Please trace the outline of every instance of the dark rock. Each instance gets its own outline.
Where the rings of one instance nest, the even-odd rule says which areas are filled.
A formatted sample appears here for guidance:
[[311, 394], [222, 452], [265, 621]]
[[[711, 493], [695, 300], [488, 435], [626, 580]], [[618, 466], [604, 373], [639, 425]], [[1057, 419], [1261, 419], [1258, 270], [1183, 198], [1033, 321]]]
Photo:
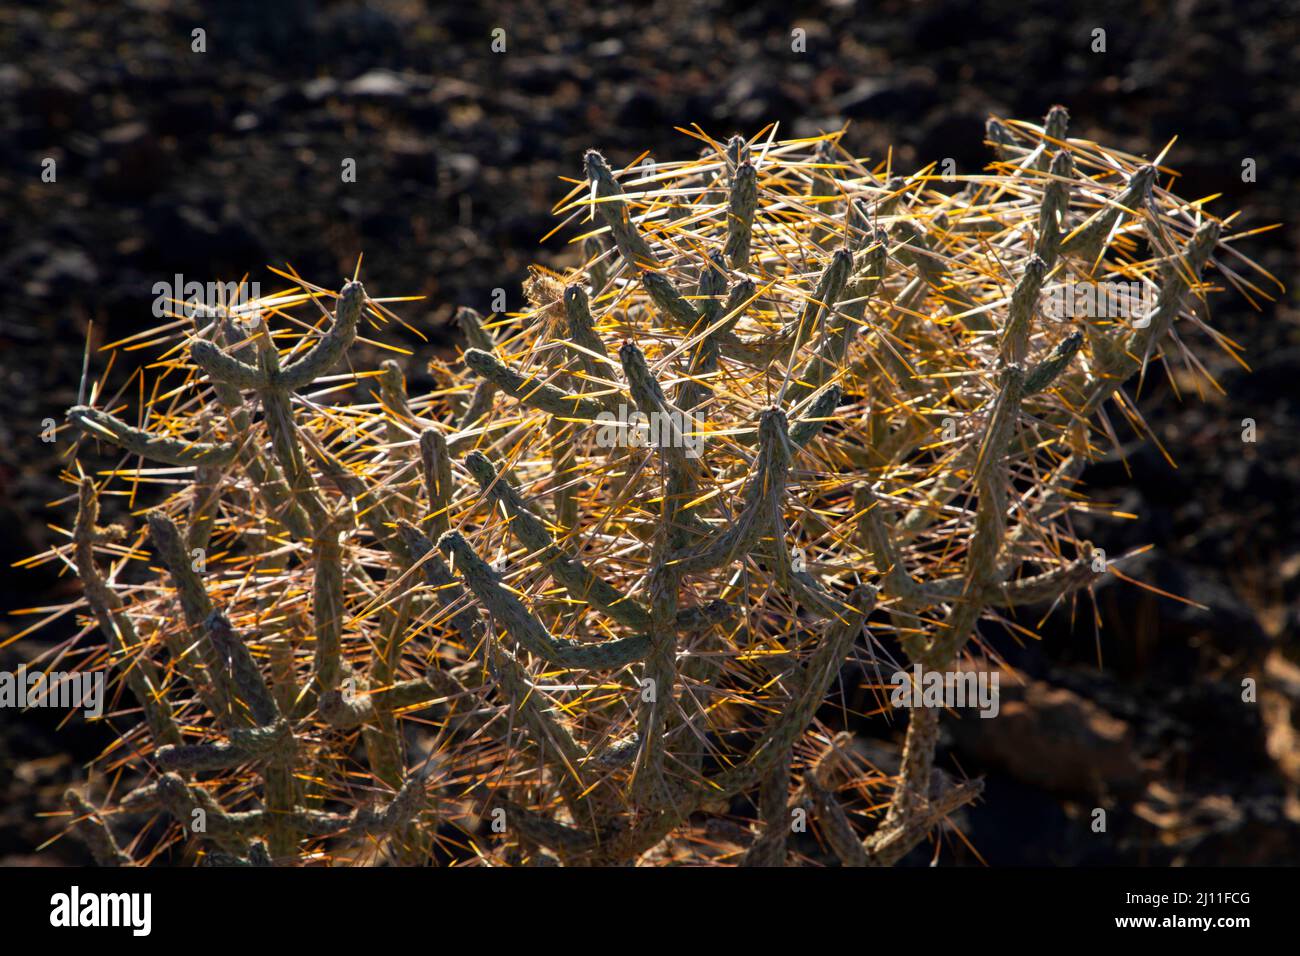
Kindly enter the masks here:
[[228, 208], [219, 208], [214, 212], [196, 205], [174, 206], [160, 203], [147, 210], [145, 225], [150, 239], [143, 257], [163, 271], [160, 279], [170, 279], [170, 273], [178, 271], [204, 282], [241, 275], [248, 269], [248, 263], [266, 261], [266, 251], [263, 243], [248, 221]]
[[946, 722], [959, 750], [977, 762], [965, 767], [973, 775], [993, 767], [1021, 782], [1056, 793], [1082, 796], [1118, 788], [1131, 788], [1140, 782], [1142, 772], [1134, 746], [1134, 735], [1128, 724], [1071, 691], [1029, 678], [1022, 686], [1010, 673], [1000, 672], [1000, 712], [992, 719], [980, 719], [975, 711], [962, 712], [961, 719]]
[[915, 75], [907, 77], [886, 76], [862, 79], [847, 92], [836, 98], [833, 105], [840, 113], [849, 118], [916, 120], [938, 101], [933, 76]]
[[388, 70], [376, 69], [368, 72], [346, 83], [342, 89], [344, 95], [360, 99], [379, 100], [402, 99], [411, 95], [413, 87], [410, 81], [402, 75]]
[[339, 83], [331, 77], [319, 77], [303, 83], [300, 89], [302, 94], [308, 103], [315, 103], [337, 94], [340, 88]]
[[[59, 69], [43, 76], [33, 77], [29, 85], [19, 88], [18, 106], [23, 112], [38, 115], [47, 127], [64, 128], [77, 125], [80, 119], [85, 116], [88, 108], [87, 88], [85, 82], [69, 69]], [[17, 79], [11, 75], [11, 81]]]
[[82, 248], [57, 248], [49, 251], [41, 260], [24, 285], [24, 293], [34, 298], [65, 297], [72, 291], [81, 291], [96, 284], [99, 277], [99, 272], [90, 256]]
[[141, 197], [155, 190], [164, 176], [167, 166], [166, 154], [153, 131], [142, 122], [132, 122], [112, 128], [101, 135], [100, 180], [104, 189], [114, 195], [124, 197]]

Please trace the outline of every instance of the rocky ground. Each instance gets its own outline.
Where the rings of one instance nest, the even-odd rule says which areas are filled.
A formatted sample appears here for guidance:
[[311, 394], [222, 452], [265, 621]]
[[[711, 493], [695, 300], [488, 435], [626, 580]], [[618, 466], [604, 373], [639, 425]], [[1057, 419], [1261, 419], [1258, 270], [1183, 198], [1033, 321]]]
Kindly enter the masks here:
[[[784, 135], [852, 125], [845, 144], [857, 154], [879, 156], [892, 144], [898, 167], [950, 156], [966, 171], [986, 163], [985, 115], [1037, 118], [1056, 101], [1070, 107], [1073, 132], [1149, 156], [1178, 135], [1171, 157], [1185, 197], [1224, 193], [1213, 209], [1243, 208], [1242, 227], [1289, 223], [1239, 246], [1292, 285], [1300, 220], [1300, 11], [1292, 1], [1138, 0], [1064, 5], [1055, 0], [835, 3], [650, 2], [587, 10], [538, 0], [452, 4], [136, 0], [113, 5], [44, 0], [0, 8], [0, 522], [0, 609], [59, 603], [76, 582], [7, 566], [48, 544], [60, 448], [40, 441], [41, 422], [75, 401], [87, 329], [100, 344], [149, 326], [154, 283], [171, 277], [273, 280], [261, 267], [286, 263], [326, 284], [349, 272], [362, 252], [368, 289], [427, 296], [402, 312], [436, 346], [451, 342], [447, 321], [454, 305], [486, 306], [493, 288], [517, 289], [529, 261], [563, 262], [563, 244], [537, 241], [550, 230], [549, 210], [590, 145], [622, 164], [648, 149], [661, 158], [691, 155], [692, 144], [672, 128], [695, 123], [719, 137], [779, 121]], [[1014, 691], [1008, 678], [996, 735], [970, 721], [948, 721], [946, 767], [988, 775], [987, 802], [962, 816], [964, 834], [988, 863], [1277, 863], [1294, 861], [1300, 848], [1300, 716], [1300, 505], [1300, 330], [1294, 293], [1257, 313], [1231, 290], [1216, 301], [1215, 322], [1248, 350], [1249, 373], [1204, 350], [1225, 394], [1204, 396], [1150, 379], [1140, 400], [1177, 469], [1151, 447], [1127, 446], [1085, 476], [1137, 520], [1086, 529], [1111, 555], [1153, 544], [1128, 575], [1210, 607], [1206, 612], [1118, 581], [1098, 591], [1101, 634], [1095, 637], [1088, 604], [1055, 616], [1032, 646], [998, 645], [1029, 680]], [[82, 863], [82, 848], [64, 839], [36, 856], [35, 848], [59, 830], [47, 813], [99, 742], [93, 732], [5, 712], [0, 721], [0, 860]], [[0, 651], [0, 668], [11, 669], [32, 644], [23, 640]], [[1091, 831], [1095, 807], [1110, 809], [1106, 836]], [[896, 731], [870, 724], [886, 757]], [[27, 621], [0, 618], [0, 645]], [[1258, 681], [1257, 702], [1240, 701], [1244, 677]], [[1242, 443], [1242, 419], [1257, 421], [1258, 442]], [[946, 859], [978, 860], [953, 839]], [[1106, 53], [1090, 50], [1095, 28], [1106, 29]], [[44, 159], [56, 160], [57, 181], [41, 182]], [[1256, 182], [1241, 181], [1245, 158], [1257, 162]], [[342, 182], [341, 163], [355, 159], [356, 182]], [[491, 52], [494, 29], [505, 30], [506, 52]], [[805, 30], [805, 52], [791, 51], [793, 29]], [[206, 52], [194, 52], [192, 30], [203, 29]]]

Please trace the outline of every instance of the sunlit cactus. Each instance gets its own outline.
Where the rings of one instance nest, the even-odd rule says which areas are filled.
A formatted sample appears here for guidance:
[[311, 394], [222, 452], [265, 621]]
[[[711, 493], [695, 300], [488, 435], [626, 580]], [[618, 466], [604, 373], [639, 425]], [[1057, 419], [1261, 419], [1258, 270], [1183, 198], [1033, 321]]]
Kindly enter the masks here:
[[[1205, 323], [1209, 269], [1239, 288], [1254, 265], [1231, 248], [1223, 220], [1165, 190], [1166, 167], [1067, 136], [1065, 110], [1056, 107], [1044, 123], [992, 122], [996, 159], [984, 172], [944, 179], [930, 166], [910, 176], [853, 158], [835, 134], [805, 140], [704, 140], [702, 158], [615, 168], [595, 150], [555, 211], [574, 251], [567, 271], [535, 270], [518, 311], [487, 317], [462, 309], [463, 362], [431, 367], [439, 386], [424, 395], [406, 387], [403, 358], [359, 369], [357, 340], [378, 342], [399, 301], [371, 298], [356, 280], [334, 293], [288, 275], [284, 292], [117, 343], [159, 350], [138, 404], [99, 391], [68, 414], [79, 449], [67, 473], [78, 515], [66, 542], [41, 557], [70, 565], [85, 583], [81, 612], [104, 636], [75, 649], [82, 667], [111, 669], [122, 741], [98, 762], [118, 784], [102, 807], [73, 792], [70, 809], [103, 864], [146, 863], [178, 843], [186, 861], [252, 865], [374, 862], [602, 865], [679, 862], [876, 865], [897, 862], [980, 794], [981, 785], [935, 768], [939, 708], [910, 710], [899, 768], [871, 767], [854, 748], [842, 688], [866, 681], [884, 710], [888, 675], [914, 664], [944, 672], [985, 655], [979, 626], [1021, 606], [1068, 604], [1110, 570], [1105, 558], [1073, 533], [1069, 514], [1090, 506], [1078, 475], [1111, 441], [1113, 411], [1144, 429], [1124, 382], [1205, 342], [1234, 348]], [[1044, 299], [1083, 284], [1141, 289], [1138, 310], [1048, 316]], [[139, 515], [131, 530], [97, 524], [107, 498]], [[706, 822], [721, 815], [736, 824], [721, 841]]]

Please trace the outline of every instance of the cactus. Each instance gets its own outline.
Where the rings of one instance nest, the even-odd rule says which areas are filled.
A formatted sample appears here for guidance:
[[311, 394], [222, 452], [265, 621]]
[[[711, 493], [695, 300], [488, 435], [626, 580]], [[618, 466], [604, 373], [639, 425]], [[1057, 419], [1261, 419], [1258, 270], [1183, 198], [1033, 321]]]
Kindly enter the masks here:
[[[76, 469], [78, 512], [71, 542], [46, 556], [73, 562], [108, 648], [85, 659], [118, 675], [116, 715], [141, 718], [124, 736], [140, 785], [101, 810], [76, 793], [67, 799], [102, 861], [147, 862], [154, 846], [113, 835], [136, 812], [159, 810], [194, 861], [246, 865], [393, 861], [592, 865], [705, 860], [777, 866], [811, 859], [790, 828], [795, 810], [810, 812], [823, 846], [844, 865], [894, 864], [981, 792], [935, 768], [939, 710], [911, 711], [896, 776], [857, 763], [833, 702], [842, 683], [914, 663], [949, 671], [982, 644], [977, 625], [1022, 605], [1067, 603], [1107, 572], [1067, 519], [1087, 504], [1076, 478], [1107, 440], [1112, 399], [1139, 430], [1142, 420], [1121, 389], [1127, 379], [1204, 329], [1205, 272], [1216, 263], [1235, 284], [1220, 238], [1221, 220], [1158, 187], [1156, 168], [1067, 135], [1065, 110], [1055, 108], [1045, 123], [991, 123], [996, 161], [954, 194], [849, 157], [836, 135], [789, 142], [709, 141], [702, 157], [617, 171], [594, 149], [584, 159], [586, 182], [557, 205], [583, 261], [563, 274], [535, 273], [525, 309], [489, 323], [462, 309], [463, 367], [434, 367], [440, 386], [424, 396], [408, 390], [399, 363], [360, 372], [344, 361], [366, 321], [382, 324], [392, 312], [352, 280], [337, 293], [301, 284], [216, 322], [160, 331], [168, 397], [139, 409], [139, 428], [92, 402], [68, 413], [82, 448], [118, 449], [118, 467], [90, 475]], [[1044, 318], [1039, 300], [1068, 282], [1141, 281], [1159, 297], [1147, 318]], [[162, 485], [141, 532], [97, 526], [101, 498]], [[700, 818], [751, 807], [749, 839], [720, 855], [699, 838]], [[322, 329], [296, 315], [334, 299]]]

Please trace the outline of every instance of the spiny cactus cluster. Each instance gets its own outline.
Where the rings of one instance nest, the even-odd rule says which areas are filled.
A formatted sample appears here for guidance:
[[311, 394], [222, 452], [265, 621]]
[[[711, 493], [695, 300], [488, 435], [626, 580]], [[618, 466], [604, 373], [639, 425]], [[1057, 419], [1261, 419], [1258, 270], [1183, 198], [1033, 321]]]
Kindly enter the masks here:
[[[899, 767], [873, 767], [851, 743], [847, 689], [866, 684], [882, 710], [886, 677], [905, 666], [948, 672], [985, 653], [979, 621], [1010, 621], [1016, 607], [1067, 604], [1108, 567], [1071, 529], [1070, 513], [1091, 507], [1076, 478], [1112, 436], [1108, 411], [1143, 426], [1124, 383], [1202, 336], [1231, 348], [1204, 320], [1207, 266], [1240, 288], [1251, 265], [1220, 236], [1224, 221], [1161, 187], [1165, 169], [1067, 135], [1065, 110], [1055, 108], [1043, 124], [990, 122], [993, 164], [950, 185], [933, 165], [907, 177], [850, 157], [837, 134], [792, 141], [705, 138], [698, 159], [614, 168], [596, 151], [557, 212], [582, 261], [564, 274], [534, 269], [524, 310], [486, 318], [462, 308], [463, 363], [431, 363], [436, 388], [412, 395], [398, 361], [354, 371], [348, 352], [365, 329], [397, 318], [353, 280], [334, 294], [296, 278], [283, 293], [166, 326], [118, 345], [159, 349], [138, 404], [98, 394], [68, 414], [96, 468], [69, 467], [79, 511], [68, 542], [43, 556], [74, 566], [105, 643], [66, 656], [114, 675], [115, 723], [136, 724], [98, 761], [111, 790], [101, 808], [72, 793], [71, 815], [106, 863], [148, 862], [171, 846], [193, 861], [256, 864], [427, 862], [582, 865], [665, 862], [893, 864], [981, 791], [934, 767], [940, 709], [911, 710]], [[1151, 292], [1138, 316], [1045, 318], [1042, 297], [1071, 284], [1125, 281]], [[145, 513], [137, 531], [98, 524], [104, 497]]]

